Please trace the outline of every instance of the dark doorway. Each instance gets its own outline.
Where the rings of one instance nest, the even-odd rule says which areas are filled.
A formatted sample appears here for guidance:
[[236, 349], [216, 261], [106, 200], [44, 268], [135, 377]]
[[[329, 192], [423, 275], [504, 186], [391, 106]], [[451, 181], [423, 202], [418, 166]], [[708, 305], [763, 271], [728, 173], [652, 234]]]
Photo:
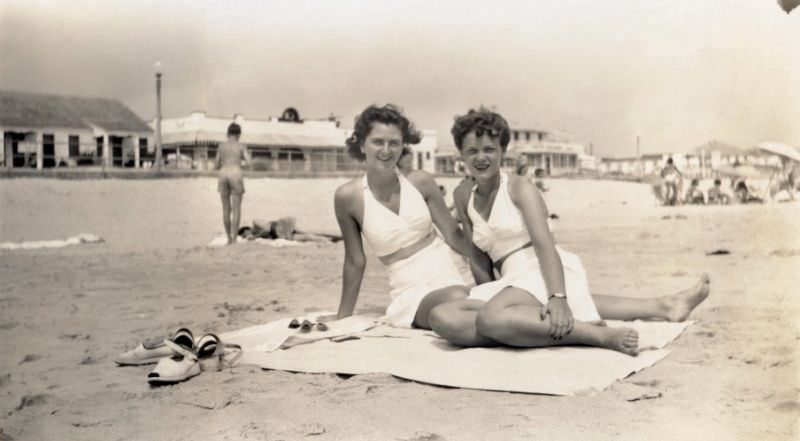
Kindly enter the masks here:
[[113, 161], [113, 166], [123, 166], [123, 137], [110, 136], [109, 139], [111, 150], [110, 148]]
[[548, 175], [548, 177], [551, 173], [551, 158], [550, 156], [546, 156], [545, 159], [545, 167], [546, 175]]
[[56, 165], [55, 158], [55, 148], [54, 135], [50, 134], [43, 134], [42, 139], [42, 163], [44, 168], [51, 168]]

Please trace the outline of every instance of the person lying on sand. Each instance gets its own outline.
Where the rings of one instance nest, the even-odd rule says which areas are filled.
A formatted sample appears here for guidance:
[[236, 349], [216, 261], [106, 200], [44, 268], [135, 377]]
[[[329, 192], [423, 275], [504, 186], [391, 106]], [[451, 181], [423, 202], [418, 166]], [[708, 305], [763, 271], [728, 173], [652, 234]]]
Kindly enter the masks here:
[[241, 227], [238, 231], [238, 235], [246, 240], [267, 239], [273, 240], [278, 239], [291, 240], [301, 242], [337, 242], [342, 240], [341, 236], [323, 233], [316, 233], [300, 231], [295, 228], [296, 223], [296, 219], [292, 217], [285, 217], [273, 221], [257, 220], [253, 220], [253, 227]]
[[[538, 347], [560, 345], [585, 345], [602, 347], [633, 355], [638, 352], [638, 334], [634, 329], [603, 327], [602, 319], [632, 320], [636, 319], [685, 320], [691, 311], [709, 295], [709, 277], [704, 274], [694, 287], [669, 296], [641, 299], [590, 294], [584, 267], [578, 257], [557, 247], [547, 224], [547, 209], [539, 192], [529, 180], [515, 175], [507, 175], [500, 170], [510, 138], [510, 129], [505, 119], [495, 112], [482, 108], [457, 118], [452, 129], [454, 141], [469, 172], [476, 184], [469, 193], [462, 191], [456, 194], [459, 213], [467, 215], [461, 221], [477, 246], [487, 254], [500, 274], [500, 280], [486, 282], [471, 289], [468, 298], [449, 302], [434, 307], [429, 316], [430, 328], [452, 343], [461, 346], [482, 346], [505, 345], [517, 347]], [[484, 273], [492, 274], [491, 268]]]

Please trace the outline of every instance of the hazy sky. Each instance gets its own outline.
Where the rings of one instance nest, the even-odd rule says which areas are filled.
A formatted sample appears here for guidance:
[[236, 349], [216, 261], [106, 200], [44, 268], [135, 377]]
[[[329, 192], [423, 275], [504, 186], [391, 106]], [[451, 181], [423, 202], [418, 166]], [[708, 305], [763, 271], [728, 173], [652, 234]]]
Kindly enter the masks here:
[[566, 130], [578, 141], [594, 144], [596, 154], [610, 156], [633, 155], [636, 136], [641, 135], [643, 152], [684, 150], [714, 139], [743, 146], [770, 139], [800, 146], [800, 9], [787, 16], [773, 0], [533, 1], [287, 1], [219, 2], [215, 1], [41, 2], [27, 0], [0, 2], [0, 89], [118, 98], [147, 120], [155, 114], [154, 61], [161, 59], [164, 66], [164, 117], [182, 116], [193, 110], [206, 110], [209, 114], [261, 118], [279, 114], [286, 106], [296, 106], [304, 117], [315, 118], [335, 114], [349, 127], [355, 114], [370, 103], [399, 103], [419, 127], [438, 130], [440, 145], [452, 145], [449, 129], [453, 116], [479, 104], [494, 106], [517, 127]]

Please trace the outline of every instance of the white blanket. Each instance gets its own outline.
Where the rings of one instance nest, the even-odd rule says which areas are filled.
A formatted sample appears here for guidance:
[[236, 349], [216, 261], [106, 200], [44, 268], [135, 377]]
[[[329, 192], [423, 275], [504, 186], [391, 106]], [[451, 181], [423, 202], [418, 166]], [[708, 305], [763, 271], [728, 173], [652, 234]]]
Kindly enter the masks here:
[[[429, 331], [393, 328], [382, 325], [376, 326], [374, 320], [363, 317], [352, 317], [341, 322], [324, 336], [316, 330], [304, 335], [292, 330], [285, 331], [290, 319], [224, 334], [223, 340], [241, 344], [245, 349], [242, 362], [266, 368], [298, 372], [357, 374], [381, 372], [425, 383], [464, 388], [558, 395], [579, 395], [600, 392], [615, 381], [654, 364], [669, 353], [664, 347], [692, 323], [640, 322], [608, 322], [609, 326], [627, 326], [639, 331], [641, 352], [636, 358], [606, 349], [584, 347], [567, 347], [524, 349], [502, 348], [456, 348]], [[335, 343], [329, 337], [351, 335], [359, 338], [340, 338]], [[275, 350], [288, 341], [289, 349]], [[310, 344], [294, 345], [297, 338]]]
[[[309, 243], [283, 239], [282, 238], [274, 239], [267, 239], [259, 238], [251, 240], [241, 239], [243, 238], [237, 238], [236, 244], [240, 244], [253, 243], [275, 247], [287, 247], [305, 245]], [[223, 234], [222, 236], [218, 236], [211, 240], [206, 246], [214, 248], [219, 247], [223, 247], [227, 245], [227, 238]]]
[[49, 248], [59, 248], [73, 245], [84, 244], [101, 243], [105, 241], [101, 238], [90, 233], [82, 233], [68, 238], [63, 240], [26, 241], [17, 243], [9, 242], [0, 242], [0, 250], [38, 249]]

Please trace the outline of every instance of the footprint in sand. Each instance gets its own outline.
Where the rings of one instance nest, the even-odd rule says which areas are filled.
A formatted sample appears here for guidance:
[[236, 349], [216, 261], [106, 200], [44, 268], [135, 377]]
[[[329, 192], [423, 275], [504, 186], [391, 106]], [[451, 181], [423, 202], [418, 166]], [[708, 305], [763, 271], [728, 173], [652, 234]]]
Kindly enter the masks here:
[[800, 411], [800, 404], [796, 401], [791, 400], [782, 402], [775, 406], [774, 405], [774, 410], [785, 412], [790, 412], [795, 413]]
[[28, 354], [24, 356], [24, 357], [18, 364], [20, 365], [28, 362], [32, 362], [38, 360], [42, 358], [42, 356], [35, 354]]
[[51, 396], [47, 394], [32, 394], [30, 395], [25, 395], [20, 399], [20, 403], [18, 405], [14, 410], [19, 411], [25, 408], [39, 405], [46, 404]]
[[796, 250], [776, 249], [778, 250], [774, 250], [769, 254], [770, 256], [785, 257], [800, 256], [800, 250]]

